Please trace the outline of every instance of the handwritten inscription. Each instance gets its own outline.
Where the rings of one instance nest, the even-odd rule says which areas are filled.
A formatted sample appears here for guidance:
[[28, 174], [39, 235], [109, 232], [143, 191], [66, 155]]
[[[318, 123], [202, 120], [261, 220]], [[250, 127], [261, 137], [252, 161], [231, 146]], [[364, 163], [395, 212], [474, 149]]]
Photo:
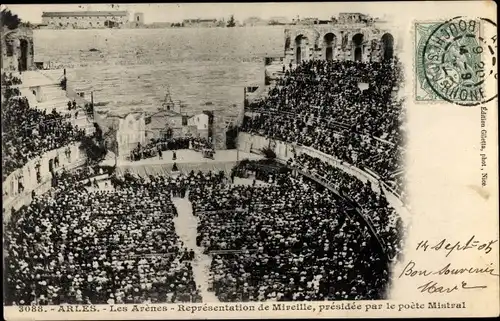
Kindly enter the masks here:
[[445, 287], [438, 284], [438, 282], [432, 281], [429, 282], [418, 287], [416, 288], [418, 289], [423, 293], [427, 293], [431, 294], [438, 293], [450, 293], [458, 290], [458, 286], [456, 285], [452, 287]]
[[[402, 272], [400, 273], [399, 278], [406, 277], [428, 277], [436, 275], [441, 276], [450, 276], [478, 274], [487, 275], [498, 277], [499, 275], [491, 263], [481, 267], [455, 267], [450, 263], [449, 263], [442, 267], [437, 269], [425, 269], [417, 268], [417, 264], [413, 261], [410, 261], [404, 268]], [[483, 289], [487, 287], [486, 285], [471, 285], [464, 281], [459, 284], [455, 284], [451, 286], [447, 286], [441, 285], [438, 281], [430, 280], [416, 288], [422, 293], [433, 294], [445, 294], [454, 292], [462, 289], [464, 290]]]
[[480, 251], [484, 251], [486, 255], [491, 252], [493, 249], [492, 245], [498, 242], [498, 240], [493, 240], [483, 241], [475, 240], [475, 235], [473, 235], [468, 241], [464, 242], [459, 241], [455, 242], [450, 242], [445, 238], [438, 242], [434, 244], [432, 244], [427, 240], [420, 241], [417, 245], [416, 250], [429, 251], [427, 250], [441, 251], [445, 251], [447, 258], [453, 251], [465, 251], [474, 249]]
[[495, 270], [492, 263], [480, 268], [476, 267], [472, 267], [454, 268], [451, 263], [446, 264], [445, 266], [434, 271], [425, 269], [416, 269], [416, 264], [414, 261], [410, 261], [405, 267], [399, 276], [399, 278], [406, 276], [411, 277], [420, 276], [443, 275], [451, 275], [474, 274], [488, 274], [494, 276], [500, 276]]
[[421, 293], [436, 294], [444, 294], [451, 293], [460, 289], [472, 290], [473, 289], [483, 289], [487, 287], [483, 285], [477, 286], [468, 285], [465, 281], [462, 281], [460, 285], [447, 286], [443, 286], [438, 283], [439, 282], [434, 281], [430, 281], [416, 288], [423, 292]]

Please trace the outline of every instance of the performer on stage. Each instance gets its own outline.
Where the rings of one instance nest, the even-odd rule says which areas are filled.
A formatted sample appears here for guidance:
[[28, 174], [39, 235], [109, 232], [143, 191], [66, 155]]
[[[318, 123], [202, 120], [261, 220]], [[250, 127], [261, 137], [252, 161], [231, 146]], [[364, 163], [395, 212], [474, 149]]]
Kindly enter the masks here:
[[162, 159], [162, 150], [159, 144], [157, 148], [157, 149], [159, 157], [159, 159]]

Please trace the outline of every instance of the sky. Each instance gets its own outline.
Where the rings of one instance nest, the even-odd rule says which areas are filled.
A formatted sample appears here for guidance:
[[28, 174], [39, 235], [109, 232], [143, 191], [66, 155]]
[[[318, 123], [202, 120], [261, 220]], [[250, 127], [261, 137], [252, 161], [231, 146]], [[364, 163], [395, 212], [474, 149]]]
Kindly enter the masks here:
[[131, 17], [136, 12], [142, 12], [146, 23], [159, 22], [179, 22], [184, 19], [195, 18], [223, 18], [227, 20], [233, 14], [235, 19], [241, 21], [249, 17], [255, 16], [265, 19], [277, 16], [284, 16], [291, 20], [300, 16], [300, 18], [315, 17], [322, 19], [328, 19], [332, 16], [337, 16], [339, 12], [357, 12], [369, 14], [374, 17], [385, 17], [384, 10], [367, 2], [333, 3], [318, 2], [308, 3], [301, 2], [289, 3], [182, 3], [126, 4], [102, 4], [64, 4], [53, 4], [35, 5], [31, 4], [4, 5], [23, 20], [40, 24], [42, 12], [46, 11], [121, 10], [128, 10]]

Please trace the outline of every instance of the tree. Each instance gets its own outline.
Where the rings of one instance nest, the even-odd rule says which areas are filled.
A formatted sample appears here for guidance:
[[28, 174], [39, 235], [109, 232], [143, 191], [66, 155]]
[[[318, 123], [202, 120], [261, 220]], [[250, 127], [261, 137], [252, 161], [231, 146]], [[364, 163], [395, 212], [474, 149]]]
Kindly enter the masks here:
[[236, 25], [234, 17], [234, 15], [231, 15], [230, 19], [228, 20], [227, 27], [235, 27]]
[[62, 90], [66, 91], [67, 87], [67, 78], [65, 77], [63, 78], [62, 78], [59, 84]]
[[265, 159], [269, 160], [270, 159], [275, 159], [277, 155], [276, 154], [273, 149], [269, 147], [265, 147], [260, 150], [263, 155], [264, 155]]
[[93, 122], [94, 132], [92, 136], [91, 136], [96, 142], [101, 143], [103, 140], [103, 132], [98, 123], [97, 122]]
[[11, 30], [18, 28], [21, 23], [21, 19], [15, 14], [11, 14], [13, 13], [11, 11], [7, 9], [3, 9], [0, 14], [1, 15], [0, 19], [2, 27], [6, 27]]
[[81, 140], [80, 149], [85, 153], [87, 157], [87, 161], [90, 163], [97, 163], [104, 159], [108, 151], [108, 146], [103, 135], [103, 131], [97, 123], [94, 123], [95, 132], [92, 137], [84, 136]]
[[80, 143], [81, 143], [79, 148], [84, 152], [87, 157], [87, 161], [90, 163], [97, 163], [104, 159], [107, 153], [107, 151], [106, 147], [101, 144], [95, 142], [91, 137], [86, 136], [84, 137], [83, 137]]

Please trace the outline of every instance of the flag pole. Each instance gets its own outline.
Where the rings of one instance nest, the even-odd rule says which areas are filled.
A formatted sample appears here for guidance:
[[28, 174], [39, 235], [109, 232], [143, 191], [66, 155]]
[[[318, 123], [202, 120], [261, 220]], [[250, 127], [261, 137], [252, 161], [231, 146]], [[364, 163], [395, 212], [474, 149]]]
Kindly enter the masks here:
[[91, 91], [91, 102], [90, 104], [91, 108], [93, 121], [96, 122], [94, 103], [94, 98], [93, 91]]
[[237, 157], [237, 163], [239, 163], [239, 138], [238, 140], [239, 132], [239, 126], [237, 127], [236, 136], [236, 141]]
[[[237, 163], [239, 163], [239, 150], [240, 146], [239, 145], [239, 140], [240, 120], [241, 118], [239, 114], [238, 117], [236, 124], [237, 128], [236, 129], [236, 140], [237, 158]], [[244, 86], [243, 113], [243, 117], [244, 119], [246, 105], [247, 101], [247, 88], [248, 87]]]

